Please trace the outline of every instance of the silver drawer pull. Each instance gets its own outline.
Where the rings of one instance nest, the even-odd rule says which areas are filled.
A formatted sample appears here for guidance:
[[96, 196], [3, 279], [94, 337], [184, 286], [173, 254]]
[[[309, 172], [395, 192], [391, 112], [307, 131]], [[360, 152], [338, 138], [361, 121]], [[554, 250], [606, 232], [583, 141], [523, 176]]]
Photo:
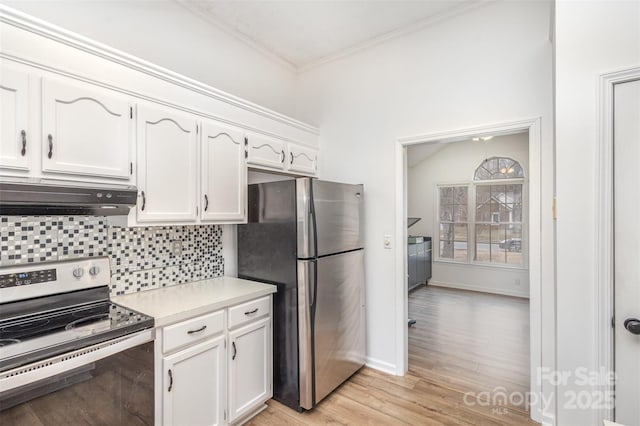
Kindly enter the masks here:
[[198, 333], [203, 331], [208, 327], [205, 325], [200, 328], [195, 330], [190, 330], [189, 329], [188, 334], [193, 334]]
[[258, 308], [255, 308], [254, 310], [243, 313], [246, 315], [250, 315], [255, 313], [258, 312]]

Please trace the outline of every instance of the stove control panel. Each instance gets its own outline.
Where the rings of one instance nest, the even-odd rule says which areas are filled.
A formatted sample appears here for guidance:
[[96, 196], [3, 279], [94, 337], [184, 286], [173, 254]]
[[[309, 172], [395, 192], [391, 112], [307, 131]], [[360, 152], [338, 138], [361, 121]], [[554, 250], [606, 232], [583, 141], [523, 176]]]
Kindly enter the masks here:
[[52, 269], [47, 269], [35, 271], [30, 271], [7, 274], [0, 275], [0, 288], [19, 286], [49, 282], [57, 280], [56, 268]]

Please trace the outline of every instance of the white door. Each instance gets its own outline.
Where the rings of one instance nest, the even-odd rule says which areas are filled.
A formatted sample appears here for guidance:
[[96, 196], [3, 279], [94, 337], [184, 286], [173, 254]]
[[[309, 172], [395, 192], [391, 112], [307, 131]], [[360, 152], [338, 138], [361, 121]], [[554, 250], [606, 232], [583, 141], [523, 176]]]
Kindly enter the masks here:
[[640, 425], [640, 223], [639, 218], [640, 206], [640, 81], [618, 84], [614, 90], [614, 182], [615, 274], [615, 366], [617, 379], [615, 389], [616, 400], [615, 415], [616, 422], [626, 425]]
[[167, 426], [174, 425], [204, 426], [225, 424], [225, 402], [224, 398], [225, 366], [224, 335], [189, 348], [163, 359], [163, 403], [162, 407], [163, 417], [163, 425]]
[[19, 72], [5, 68], [4, 65], [0, 65], [0, 167], [18, 170], [29, 170], [29, 157], [34, 148], [35, 138], [29, 133], [28, 120], [28, 74]]
[[266, 318], [229, 333], [228, 363], [229, 367], [229, 421], [233, 421], [251, 412], [264, 402], [271, 397], [271, 374], [272, 370], [270, 336], [270, 318]]
[[307, 174], [308, 175], [315, 175], [317, 171], [317, 150], [293, 144], [288, 144], [289, 152], [288, 164], [287, 168], [290, 171]]
[[137, 222], [194, 222], [197, 216], [197, 130], [195, 118], [181, 114], [174, 110], [140, 106], [137, 111], [138, 123], [138, 171], [137, 180], [139, 191], [139, 199], [137, 205]]
[[272, 168], [275, 169], [284, 169], [286, 159], [285, 144], [283, 141], [261, 135], [250, 134], [248, 137], [248, 156], [247, 160], [248, 164]]
[[246, 222], [246, 208], [247, 170], [245, 158], [245, 138], [243, 133], [239, 130], [210, 121], [205, 121], [203, 125], [201, 157], [201, 183], [202, 187], [201, 216], [202, 221], [215, 221], [219, 223], [239, 223]]
[[132, 173], [131, 158], [132, 125], [133, 121], [131, 105], [126, 98], [99, 88], [76, 82], [43, 79], [42, 99], [43, 139], [42, 171], [124, 179], [130, 179]]

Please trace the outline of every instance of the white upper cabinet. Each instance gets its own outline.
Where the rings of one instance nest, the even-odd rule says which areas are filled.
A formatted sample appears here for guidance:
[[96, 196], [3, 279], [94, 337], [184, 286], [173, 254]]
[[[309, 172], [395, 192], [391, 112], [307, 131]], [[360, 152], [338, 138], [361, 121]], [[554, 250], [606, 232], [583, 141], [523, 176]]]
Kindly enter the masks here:
[[287, 169], [290, 171], [311, 175], [315, 175], [317, 171], [317, 166], [318, 150], [290, 143], [288, 146], [288, 153], [289, 151]]
[[261, 135], [251, 134], [248, 137], [248, 156], [247, 160], [248, 164], [283, 170], [285, 167], [286, 156], [285, 143], [280, 140]]
[[132, 173], [131, 159], [132, 123], [131, 105], [127, 99], [109, 91], [78, 82], [71, 82], [44, 78], [42, 84], [42, 171], [50, 172], [130, 180]]
[[197, 126], [195, 118], [168, 108], [153, 108], [146, 106], [139, 106], [137, 113], [137, 158], [138, 162], [137, 179], [139, 194], [137, 206], [137, 222], [194, 222], [197, 218]]
[[0, 167], [9, 169], [24, 170], [29, 170], [29, 159], [34, 147], [34, 140], [33, 135], [29, 134], [28, 99], [28, 93], [29, 79], [28, 74], [15, 71], [5, 68], [4, 64], [0, 64]]
[[245, 138], [243, 132], [231, 127], [211, 121], [205, 121], [202, 126], [201, 153], [201, 184], [200, 217], [202, 221], [214, 221], [218, 223], [240, 223], [246, 221], [247, 169], [245, 159]]

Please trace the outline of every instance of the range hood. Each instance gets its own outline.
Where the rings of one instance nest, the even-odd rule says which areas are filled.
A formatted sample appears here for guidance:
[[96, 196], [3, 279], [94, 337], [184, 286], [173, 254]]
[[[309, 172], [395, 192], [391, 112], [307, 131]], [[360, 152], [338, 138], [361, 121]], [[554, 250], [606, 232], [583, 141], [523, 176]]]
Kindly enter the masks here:
[[0, 177], [0, 215], [87, 215], [104, 216], [127, 215], [137, 200], [137, 188], [133, 186], [75, 182], [62, 180], [26, 178]]

